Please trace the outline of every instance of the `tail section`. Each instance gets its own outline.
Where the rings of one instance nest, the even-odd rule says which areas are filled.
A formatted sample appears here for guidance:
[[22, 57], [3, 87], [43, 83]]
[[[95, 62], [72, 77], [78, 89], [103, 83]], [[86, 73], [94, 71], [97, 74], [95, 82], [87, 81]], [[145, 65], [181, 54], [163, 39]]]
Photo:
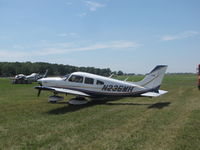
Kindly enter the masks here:
[[150, 73], [146, 75], [144, 79], [138, 82], [136, 82], [136, 84], [146, 88], [149, 89], [157, 89], [157, 92], [161, 84], [166, 71], [167, 67], [166, 65], [159, 65], [155, 67]]

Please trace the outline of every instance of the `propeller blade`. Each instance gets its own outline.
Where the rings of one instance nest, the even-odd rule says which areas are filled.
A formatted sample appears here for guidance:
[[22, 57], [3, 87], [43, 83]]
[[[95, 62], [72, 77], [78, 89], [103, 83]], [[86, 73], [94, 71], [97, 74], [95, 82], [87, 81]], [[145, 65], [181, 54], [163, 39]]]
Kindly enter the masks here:
[[41, 89], [38, 89], [38, 93], [37, 97], [39, 97], [41, 92]]

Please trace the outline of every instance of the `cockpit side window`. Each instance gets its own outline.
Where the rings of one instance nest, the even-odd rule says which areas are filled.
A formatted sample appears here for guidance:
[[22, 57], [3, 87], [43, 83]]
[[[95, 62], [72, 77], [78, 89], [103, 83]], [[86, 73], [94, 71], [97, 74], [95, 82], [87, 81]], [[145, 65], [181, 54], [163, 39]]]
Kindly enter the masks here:
[[69, 79], [68, 81], [73, 82], [82, 83], [83, 81], [83, 77], [81, 76], [76, 75], [72, 75]]
[[83, 83], [88, 84], [93, 84], [94, 83], [94, 79], [86, 77], [85, 78], [85, 82]]
[[104, 82], [97, 80], [96, 84], [99, 85], [103, 85], [104, 83]]

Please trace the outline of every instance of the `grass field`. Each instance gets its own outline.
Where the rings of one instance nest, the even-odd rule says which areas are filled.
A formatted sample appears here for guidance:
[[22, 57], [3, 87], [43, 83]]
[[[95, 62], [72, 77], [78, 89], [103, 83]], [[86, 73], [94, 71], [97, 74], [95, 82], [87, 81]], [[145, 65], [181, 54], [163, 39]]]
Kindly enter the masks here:
[[[52, 94], [44, 91], [38, 99], [36, 95], [37, 91], [33, 87], [37, 84], [27, 85], [11, 85], [9, 79], [0, 79], [0, 149], [28, 149], [45, 149], [88, 150], [175, 150], [200, 150], [200, 91], [198, 91], [196, 83], [197, 77], [193, 75], [166, 75], [161, 88], [170, 92], [160, 98], [125, 98], [98, 104], [93, 102], [83, 106], [72, 106], [67, 104], [66, 101], [72, 97], [67, 96], [65, 102], [53, 104], [47, 102], [47, 97]], [[143, 78], [138, 76], [130, 78], [130, 80], [137, 80]]]

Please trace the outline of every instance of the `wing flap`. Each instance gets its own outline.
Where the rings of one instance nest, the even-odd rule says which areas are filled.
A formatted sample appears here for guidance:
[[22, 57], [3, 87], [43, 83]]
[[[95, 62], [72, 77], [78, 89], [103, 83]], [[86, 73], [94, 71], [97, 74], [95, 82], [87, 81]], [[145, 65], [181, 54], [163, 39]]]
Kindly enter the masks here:
[[158, 93], [154, 92], [148, 92], [141, 94], [141, 96], [150, 97], [157, 97], [167, 93], [169, 91], [159, 90]]
[[75, 90], [61, 88], [47, 87], [42, 86], [39, 86], [35, 87], [36, 89], [43, 90], [47, 90], [56, 92], [60, 93], [64, 93], [69, 94], [76, 95], [89, 97], [90, 95], [87, 94], [83, 92]]

